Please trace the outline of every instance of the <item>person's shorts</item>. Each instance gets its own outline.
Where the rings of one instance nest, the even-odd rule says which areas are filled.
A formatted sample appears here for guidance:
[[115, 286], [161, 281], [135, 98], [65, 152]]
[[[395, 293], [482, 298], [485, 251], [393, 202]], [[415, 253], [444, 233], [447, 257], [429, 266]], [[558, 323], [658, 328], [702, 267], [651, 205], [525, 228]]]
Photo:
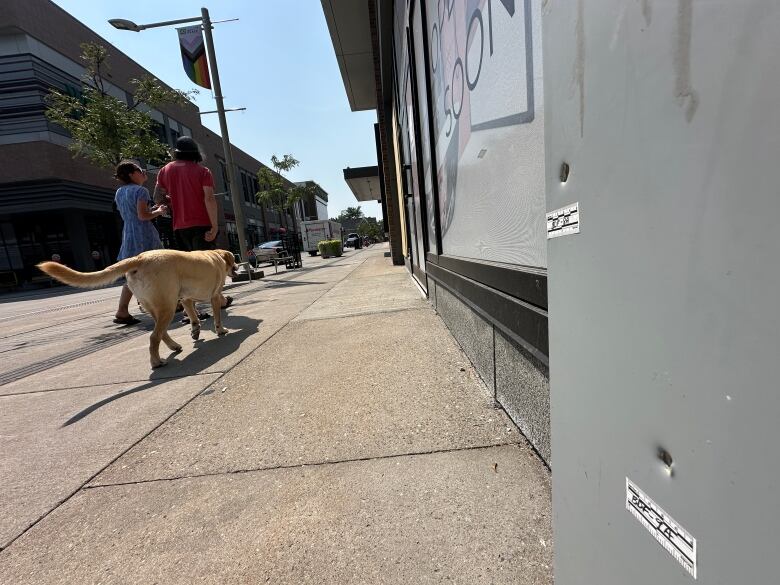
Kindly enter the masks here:
[[203, 225], [179, 229], [174, 231], [176, 243], [178, 249], [184, 251], [211, 250], [216, 249], [216, 241], [206, 242], [205, 235], [211, 228]]

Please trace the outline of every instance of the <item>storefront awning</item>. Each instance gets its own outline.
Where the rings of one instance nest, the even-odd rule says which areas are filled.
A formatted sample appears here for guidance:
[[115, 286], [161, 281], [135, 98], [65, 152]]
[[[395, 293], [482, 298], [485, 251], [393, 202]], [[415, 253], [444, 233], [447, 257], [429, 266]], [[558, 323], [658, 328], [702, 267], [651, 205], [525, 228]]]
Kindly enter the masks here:
[[376, 89], [368, 7], [366, 0], [321, 0], [327, 24], [349, 102], [352, 111], [372, 110], [376, 108]]
[[347, 168], [343, 170], [344, 178], [358, 201], [366, 202], [369, 201], [381, 201], [381, 188], [379, 179], [378, 166], [370, 166], [368, 167]]

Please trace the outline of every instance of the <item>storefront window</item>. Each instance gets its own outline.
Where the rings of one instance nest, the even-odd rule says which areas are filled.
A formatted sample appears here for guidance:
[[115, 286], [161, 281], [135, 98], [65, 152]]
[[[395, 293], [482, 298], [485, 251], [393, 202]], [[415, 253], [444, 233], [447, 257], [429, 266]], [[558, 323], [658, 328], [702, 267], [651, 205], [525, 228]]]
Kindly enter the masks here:
[[546, 268], [543, 113], [541, 55], [541, 0], [528, 0], [511, 3], [487, 0], [476, 2], [446, 2], [426, 0], [428, 42], [436, 159], [443, 252], [450, 255]]

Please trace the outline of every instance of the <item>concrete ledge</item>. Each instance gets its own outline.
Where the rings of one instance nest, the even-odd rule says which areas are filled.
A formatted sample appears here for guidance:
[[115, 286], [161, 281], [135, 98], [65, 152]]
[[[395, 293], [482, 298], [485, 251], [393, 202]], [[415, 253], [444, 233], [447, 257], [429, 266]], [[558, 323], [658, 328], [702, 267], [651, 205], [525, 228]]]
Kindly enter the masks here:
[[[231, 282], [245, 282], [250, 280], [248, 272], [241, 272], [237, 273], [235, 277], [231, 277]], [[264, 271], [260, 270], [253, 270], [251, 273], [251, 280], [256, 280], [264, 278]]]

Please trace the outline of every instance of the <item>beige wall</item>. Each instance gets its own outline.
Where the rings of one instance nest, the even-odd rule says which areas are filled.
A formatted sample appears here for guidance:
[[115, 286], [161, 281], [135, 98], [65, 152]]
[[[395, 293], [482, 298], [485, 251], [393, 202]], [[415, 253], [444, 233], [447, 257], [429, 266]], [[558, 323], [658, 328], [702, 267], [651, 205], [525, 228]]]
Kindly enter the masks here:
[[391, 125], [393, 129], [392, 136], [394, 156], [393, 163], [395, 167], [397, 203], [398, 216], [397, 220], [400, 224], [401, 244], [403, 255], [406, 256], [408, 252], [408, 242], [406, 230], [406, 223], [404, 219], [405, 202], [404, 191], [402, 183], [402, 177], [403, 171], [400, 158], [400, 145], [397, 140], [397, 130], [398, 124], [396, 116], [396, 109], [392, 107], [392, 121]]

